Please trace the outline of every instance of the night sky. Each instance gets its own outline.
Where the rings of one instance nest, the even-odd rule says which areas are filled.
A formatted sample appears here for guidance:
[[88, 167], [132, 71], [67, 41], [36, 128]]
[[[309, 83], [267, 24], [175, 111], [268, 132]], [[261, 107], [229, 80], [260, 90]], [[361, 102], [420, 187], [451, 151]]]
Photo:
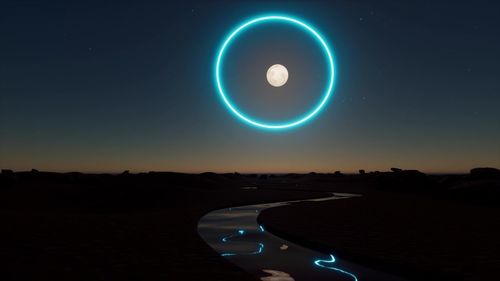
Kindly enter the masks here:
[[[463, 172], [478, 166], [500, 167], [500, 7], [493, 1], [412, 1], [406, 5], [403, 1], [267, 2], [208, 2], [188, 3], [105, 1], [91, 3], [87, 1], [7, 1], [0, 3], [0, 167], [4, 169], [95, 172], [146, 171], [152, 170], [190, 172], [320, 172], [370, 170], [387, 170], [391, 167], [421, 170], [425, 172]], [[244, 124], [229, 113], [219, 98], [214, 84], [214, 60], [219, 47], [228, 32], [243, 20], [270, 13], [293, 15], [310, 23], [325, 36], [336, 57], [336, 85], [333, 98], [317, 118], [298, 128], [277, 132], [262, 130]], [[248, 87], [264, 87], [266, 67], [274, 63], [271, 50], [264, 48], [253, 49], [244, 44], [235, 50], [231, 75], [247, 84], [232, 83], [251, 113], [268, 119], [289, 115], [287, 103], [296, 106], [281, 92], [275, 107], [266, 102], [261, 108]], [[312, 87], [322, 84], [322, 69], [311, 70], [311, 61], [293, 56], [288, 63], [293, 66], [288, 87], [297, 91], [292, 75], [305, 80]], [[264, 30], [259, 42], [274, 39]], [[268, 96], [261, 90], [255, 96]], [[298, 48], [307, 53], [310, 48]]]

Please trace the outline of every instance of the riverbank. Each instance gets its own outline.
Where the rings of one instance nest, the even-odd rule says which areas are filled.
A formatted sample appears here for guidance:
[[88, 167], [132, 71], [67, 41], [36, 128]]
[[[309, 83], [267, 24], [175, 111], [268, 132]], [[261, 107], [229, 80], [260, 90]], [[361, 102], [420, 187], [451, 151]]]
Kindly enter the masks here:
[[202, 240], [197, 231], [198, 220], [209, 211], [229, 207], [260, 203], [322, 197], [327, 192], [361, 193], [364, 197], [326, 202], [300, 203], [295, 205], [267, 210], [258, 218], [266, 228], [287, 239], [323, 252], [331, 252], [362, 265], [371, 266], [387, 272], [405, 275], [417, 280], [494, 280], [500, 263], [495, 251], [499, 247], [500, 227], [498, 223], [500, 200], [499, 171], [494, 169], [477, 169], [469, 175], [425, 175], [416, 171], [393, 170], [393, 172], [375, 172], [357, 175], [329, 174], [244, 175], [236, 173], [224, 174], [205, 173], [199, 174], [161, 173], [119, 174], [44, 173], [36, 171], [16, 173], [5, 169], [0, 176], [0, 219], [2, 226], [0, 233], [0, 275], [3, 280], [157, 280], [256, 280], [222, 258]]
[[241, 176], [208, 174], [204, 175], [162, 174], [140, 175], [81, 175], [40, 174], [34, 173], [17, 175], [0, 185], [0, 219], [2, 226], [0, 233], [0, 277], [4, 281], [23, 280], [83, 280], [185, 280], [250, 281], [255, 279], [221, 257], [200, 238], [197, 231], [197, 224], [200, 217], [212, 210], [232, 206], [297, 199], [318, 197], [318, 192], [310, 193], [302, 191], [285, 192], [278, 190], [253, 190], [239, 189], [254, 182]]
[[259, 217], [259, 222], [276, 235], [305, 246], [368, 266], [407, 277], [411, 280], [493, 280], [497, 278], [500, 261], [498, 255], [500, 231], [500, 208], [491, 204], [483, 205], [472, 202], [457, 200], [426, 193], [406, 193], [377, 191], [366, 194], [362, 197], [343, 200], [298, 204], [265, 210]]

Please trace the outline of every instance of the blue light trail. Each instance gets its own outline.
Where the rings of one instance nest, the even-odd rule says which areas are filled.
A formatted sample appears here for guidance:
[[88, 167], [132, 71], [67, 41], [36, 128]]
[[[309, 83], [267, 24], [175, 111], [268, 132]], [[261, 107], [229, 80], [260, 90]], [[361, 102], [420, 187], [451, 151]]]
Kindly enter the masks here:
[[323, 265], [322, 263], [328, 263], [332, 264], [336, 261], [334, 256], [332, 255], [330, 255], [331, 260], [323, 260], [319, 259], [314, 261], [314, 264], [320, 267], [325, 268], [332, 270], [334, 270], [340, 272], [349, 276], [355, 281], [358, 281], [357, 277], [353, 274], [349, 272], [343, 270], [332, 266]]
[[[246, 255], [254, 255], [259, 254], [263, 252], [265, 245], [261, 242], [258, 243], [258, 248], [256, 251], [245, 253], [222, 253], [221, 256], [227, 256]], [[236, 234], [231, 234], [233, 235], [226, 236], [221, 239], [223, 243], [231, 242], [229, 240], [229, 239], [240, 236], [243, 236], [246, 232], [245, 230], [241, 229], [239, 229]], [[262, 227], [260, 227], [261, 232], [263, 232], [264, 231]]]

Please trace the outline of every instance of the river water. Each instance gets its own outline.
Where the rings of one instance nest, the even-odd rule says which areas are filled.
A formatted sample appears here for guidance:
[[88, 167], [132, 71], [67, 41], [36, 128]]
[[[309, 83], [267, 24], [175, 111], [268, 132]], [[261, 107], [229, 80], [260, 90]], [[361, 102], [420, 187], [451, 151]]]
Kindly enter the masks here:
[[332, 253], [327, 255], [298, 245], [276, 236], [267, 231], [264, 225], [258, 225], [257, 218], [261, 211], [270, 208], [307, 201], [312, 202], [331, 200], [346, 200], [361, 195], [341, 193], [334, 193], [332, 197], [251, 205], [222, 209], [210, 212], [201, 218], [198, 224], [198, 232], [205, 242], [222, 256], [241, 268], [264, 281], [311, 281], [334, 280], [373, 281], [403, 281], [404, 279], [346, 261]]

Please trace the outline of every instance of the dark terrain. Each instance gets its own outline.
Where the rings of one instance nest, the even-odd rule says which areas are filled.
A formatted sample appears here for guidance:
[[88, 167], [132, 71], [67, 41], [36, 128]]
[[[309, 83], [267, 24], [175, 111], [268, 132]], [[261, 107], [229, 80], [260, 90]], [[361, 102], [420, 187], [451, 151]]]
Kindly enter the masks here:
[[[496, 251], [500, 235], [498, 193], [499, 188], [496, 172], [482, 170], [471, 175], [443, 176], [427, 176], [416, 172], [400, 171], [359, 175], [325, 174], [293, 174], [274, 176], [206, 173], [202, 174], [153, 173], [131, 174], [127, 172], [119, 175], [70, 173], [62, 174], [33, 171], [15, 173], [4, 169], [0, 178], [0, 218], [2, 225], [0, 236], [0, 280], [256, 280], [222, 258], [203, 242], [196, 232], [199, 217], [212, 210], [231, 206], [326, 196], [325, 191], [349, 192], [365, 194], [361, 198], [320, 203], [302, 204], [268, 210], [259, 218], [267, 228], [290, 239], [326, 252], [333, 251], [350, 259], [402, 274], [414, 273], [419, 277], [429, 273], [466, 280], [484, 280], [500, 265]], [[242, 190], [247, 186], [259, 186], [258, 190]]]
[[256, 182], [256, 178], [239, 176], [234, 174], [220, 175], [211, 174], [193, 175], [166, 173], [154, 173], [138, 175], [124, 174], [116, 176], [106, 175], [62, 174], [34, 172], [23, 173], [3, 172], [0, 196], [0, 220], [3, 228], [0, 234], [0, 280], [209, 280], [256, 280], [222, 258], [198, 237], [197, 222], [200, 217], [213, 209], [262, 202], [322, 196], [316, 193], [257, 190], [240, 190], [239, 187]]
[[[472, 171], [471, 175], [437, 176], [429, 176], [413, 171], [400, 171], [396, 169], [391, 173], [368, 174], [359, 176], [365, 185], [373, 187], [361, 197], [344, 200], [311, 203], [307, 202], [263, 211], [258, 220], [270, 231], [280, 236], [323, 252], [327, 254], [334, 253], [342, 258], [404, 276], [411, 280], [498, 280], [500, 239], [500, 179], [498, 170], [478, 169]], [[356, 181], [346, 177], [337, 181], [355, 186]]]

